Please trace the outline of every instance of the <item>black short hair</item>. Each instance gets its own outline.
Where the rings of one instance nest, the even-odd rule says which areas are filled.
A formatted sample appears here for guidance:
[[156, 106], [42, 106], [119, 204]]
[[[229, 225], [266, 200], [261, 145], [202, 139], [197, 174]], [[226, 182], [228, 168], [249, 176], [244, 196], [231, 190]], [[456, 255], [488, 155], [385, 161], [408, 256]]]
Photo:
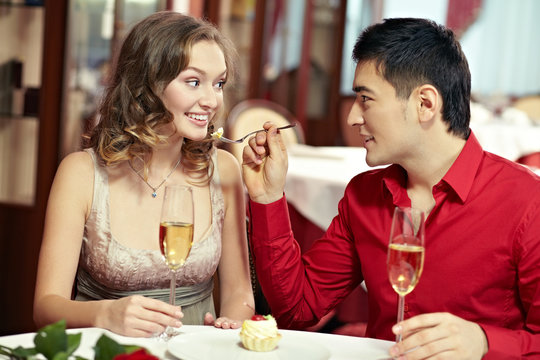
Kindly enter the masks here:
[[398, 97], [407, 99], [415, 88], [423, 84], [430, 84], [437, 88], [443, 98], [442, 118], [448, 125], [448, 130], [456, 135], [466, 139], [469, 135], [471, 78], [468, 63], [459, 43], [451, 30], [430, 20], [415, 18], [390, 18], [366, 28], [359, 36], [354, 47], [352, 57], [356, 63], [363, 63], [369, 61], [374, 61], [377, 68], [385, 79], [395, 88]]

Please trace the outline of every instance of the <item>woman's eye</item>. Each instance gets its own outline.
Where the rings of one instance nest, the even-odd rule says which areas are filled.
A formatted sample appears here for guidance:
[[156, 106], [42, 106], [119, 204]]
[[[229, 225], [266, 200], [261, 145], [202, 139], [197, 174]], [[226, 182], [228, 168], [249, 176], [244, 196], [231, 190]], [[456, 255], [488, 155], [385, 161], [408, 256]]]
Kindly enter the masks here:
[[195, 87], [199, 86], [200, 82], [199, 80], [189, 80], [191, 81], [187, 81], [186, 83], [191, 86], [194, 87]]
[[225, 81], [219, 81], [215, 86], [216, 88], [223, 89], [224, 85], [225, 85]]

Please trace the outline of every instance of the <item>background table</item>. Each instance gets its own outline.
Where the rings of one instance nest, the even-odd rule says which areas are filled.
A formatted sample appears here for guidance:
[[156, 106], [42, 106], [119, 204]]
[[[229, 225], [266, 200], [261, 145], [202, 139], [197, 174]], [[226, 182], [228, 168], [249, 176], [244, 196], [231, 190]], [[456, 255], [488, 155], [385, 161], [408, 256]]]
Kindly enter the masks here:
[[[326, 348], [331, 355], [327, 358], [332, 360], [345, 359], [388, 359], [388, 349], [393, 343], [389, 341], [355, 337], [301, 331], [279, 330], [283, 337], [282, 341], [285, 339], [297, 341], [307, 345], [314, 344], [319, 344]], [[130, 344], [142, 346], [161, 359], [178, 359], [167, 351], [167, 343], [154, 339], [125, 337], [114, 334], [106, 330], [95, 328], [88, 328], [84, 329], [72, 329], [67, 331], [71, 333], [82, 333], [81, 345], [75, 354], [88, 358], [93, 358], [93, 347], [100, 336], [105, 334], [121, 344]], [[33, 339], [35, 333], [22, 334], [0, 337], [0, 344], [14, 348], [15, 346], [33, 347]], [[219, 329], [209, 326], [183, 326], [180, 331], [187, 334], [199, 332], [206, 332], [215, 336], [222, 334], [238, 333], [240, 329], [232, 330]], [[243, 352], [253, 359], [268, 358], [257, 353]]]

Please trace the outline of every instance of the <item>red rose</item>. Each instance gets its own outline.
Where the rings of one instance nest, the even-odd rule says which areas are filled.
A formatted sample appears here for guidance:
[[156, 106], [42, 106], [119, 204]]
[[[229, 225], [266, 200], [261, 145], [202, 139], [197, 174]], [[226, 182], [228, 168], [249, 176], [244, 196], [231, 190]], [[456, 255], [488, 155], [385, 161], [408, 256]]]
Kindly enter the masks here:
[[151, 354], [147, 353], [145, 349], [140, 349], [128, 354], [120, 354], [114, 357], [113, 360], [159, 360], [159, 358]]

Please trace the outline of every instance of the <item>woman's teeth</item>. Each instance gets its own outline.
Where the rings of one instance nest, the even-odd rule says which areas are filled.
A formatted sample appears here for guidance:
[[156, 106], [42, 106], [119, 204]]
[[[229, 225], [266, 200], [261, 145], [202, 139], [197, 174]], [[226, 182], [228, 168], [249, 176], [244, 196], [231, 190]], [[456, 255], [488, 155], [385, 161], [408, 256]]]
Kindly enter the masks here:
[[200, 121], [207, 121], [208, 119], [208, 115], [203, 115], [191, 114], [187, 114], [187, 116], [193, 119]]

